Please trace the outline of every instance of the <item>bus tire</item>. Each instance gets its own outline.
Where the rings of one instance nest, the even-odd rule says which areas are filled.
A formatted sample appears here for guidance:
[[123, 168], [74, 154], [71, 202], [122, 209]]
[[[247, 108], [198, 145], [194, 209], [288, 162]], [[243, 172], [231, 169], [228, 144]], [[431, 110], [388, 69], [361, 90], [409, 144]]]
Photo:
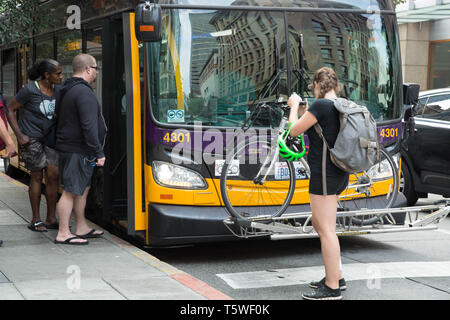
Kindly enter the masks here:
[[406, 161], [402, 161], [401, 168], [401, 172], [402, 188], [401, 192], [402, 192], [407, 200], [407, 206], [411, 206], [415, 205], [418, 200], [418, 195], [414, 189], [414, 185], [412, 180], [412, 176], [410, 172], [409, 168], [406, 163]]

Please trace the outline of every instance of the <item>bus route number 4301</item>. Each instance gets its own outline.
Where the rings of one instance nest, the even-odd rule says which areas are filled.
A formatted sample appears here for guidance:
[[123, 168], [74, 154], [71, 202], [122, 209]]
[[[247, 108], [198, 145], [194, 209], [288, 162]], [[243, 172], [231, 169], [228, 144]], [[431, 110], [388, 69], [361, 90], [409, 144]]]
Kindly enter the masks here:
[[163, 139], [165, 142], [170, 143], [180, 143], [185, 142], [190, 143], [190, 133], [188, 132], [168, 132], [164, 135]]
[[383, 128], [380, 132], [380, 136], [384, 138], [394, 138], [398, 137], [398, 128]]

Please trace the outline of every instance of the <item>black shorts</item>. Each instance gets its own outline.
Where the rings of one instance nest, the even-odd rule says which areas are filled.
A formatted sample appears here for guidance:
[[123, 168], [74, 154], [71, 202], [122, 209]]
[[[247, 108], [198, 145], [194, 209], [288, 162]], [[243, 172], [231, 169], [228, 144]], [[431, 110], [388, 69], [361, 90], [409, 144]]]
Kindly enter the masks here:
[[96, 162], [96, 158], [90, 158], [76, 153], [72, 153], [60, 152], [60, 170], [61, 182], [65, 191], [72, 193], [76, 195], [83, 195], [85, 189], [91, 184], [91, 180], [94, 170], [95, 166], [91, 165]]
[[[326, 191], [327, 195], [338, 195], [342, 193], [346, 188], [348, 184], [349, 177], [348, 173], [342, 171], [342, 174], [327, 174], [326, 181], [327, 189]], [[309, 193], [317, 195], [324, 195], [323, 189], [322, 178], [322, 174], [316, 174], [312, 173], [309, 184]]]

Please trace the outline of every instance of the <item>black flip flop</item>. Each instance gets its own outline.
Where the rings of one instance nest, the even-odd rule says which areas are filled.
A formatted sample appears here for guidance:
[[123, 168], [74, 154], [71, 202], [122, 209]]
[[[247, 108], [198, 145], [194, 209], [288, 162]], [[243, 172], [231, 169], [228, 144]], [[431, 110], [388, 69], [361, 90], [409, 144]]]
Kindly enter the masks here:
[[36, 221], [36, 222], [32, 224], [27, 226], [30, 230], [37, 232], [47, 232], [47, 230], [38, 230], [37, 228], [42, 226], [46, 227], [46, 225], [41, 221]]
[[101, 233], [97, 234], [94, 233], [98, 230], [95, 229], [91, 229], [87, 234], [83, 235], [76, 235], [79, 237], [84, 239], [93, 238], [99, 238], [99, 237], [103, 236], [104, 232], [102, 231]]
[[71, 242], [72, 240], [77, 239], [84, 239], [78, 236], [74, 236], [69, 238], [64, 241], [59, 241], [55, 239], [54, 243], [56, 244], [60, 244], [77, 245], [86, 245], [90, 242], [87, 241], [83, 242]]

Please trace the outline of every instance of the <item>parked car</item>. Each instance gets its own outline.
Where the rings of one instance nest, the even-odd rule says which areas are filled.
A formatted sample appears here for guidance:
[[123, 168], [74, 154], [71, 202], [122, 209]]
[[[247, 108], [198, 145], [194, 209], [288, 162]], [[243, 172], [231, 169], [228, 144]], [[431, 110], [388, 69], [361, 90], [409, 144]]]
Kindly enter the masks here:
[[415, 126], [414, 132], [410, 133], [402, 147], [402, 170], [403, 192], [407, 200], [408, 205], [413, 205], [417, 202], [418, 198], [427, 197], [428, 193], [440, 194], [446, 197], [450, 197], [450, 87], [446, 88], [419, 92], [418, 104], [414, 106], [413, 111]]

